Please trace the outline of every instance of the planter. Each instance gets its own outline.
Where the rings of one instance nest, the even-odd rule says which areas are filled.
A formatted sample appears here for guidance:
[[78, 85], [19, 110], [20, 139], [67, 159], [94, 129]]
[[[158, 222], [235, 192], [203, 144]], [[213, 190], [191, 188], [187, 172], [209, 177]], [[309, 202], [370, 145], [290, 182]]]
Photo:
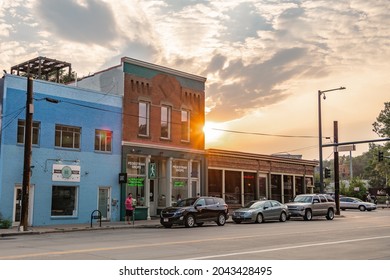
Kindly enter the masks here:
[[147, 220], [148, 207], [138, 206], [135, 209], [134, 213], [135, 217], [134, 216], [135, 220]]

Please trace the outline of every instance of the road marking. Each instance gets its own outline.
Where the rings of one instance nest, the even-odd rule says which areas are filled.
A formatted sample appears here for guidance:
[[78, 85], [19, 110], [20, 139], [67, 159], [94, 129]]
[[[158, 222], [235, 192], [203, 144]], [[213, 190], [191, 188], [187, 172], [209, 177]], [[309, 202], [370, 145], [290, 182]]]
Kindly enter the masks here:
[[295, 249], [312, 247], [321, 246], [335, 245], [338, 244], [349, 243], [374, 240], [390, 238], [390, 236], [376, 236], [378, 237], [363, 238], [359, 239], [355, 239], [336, 241], [330, 242], [316, 243], [301, 245], [276, 248], [259, 250], [253, 251], [240, 252], [224, 254], [206, 256], [195, 258], [187, 259], [190, 260], [198, 260], [209, 259], [233, 256], [251, 254], [262, 253], [278, 251]]
[[[144, 244], [136, 244], [112, 247], [83, 249], [73, 250], [58, 251], [37, 253], [25, 254], [6, 256], [0, 256], [0, 260], [22, 259], [26, 259], [35, 257], [39, 257], [61, 255], [77, 254], [98, 252], [128, 249], [132, 249], [161, 246], [184, 245], [206, 242], [225, 241], [235, 240], [240, 239], [245, 239], [258, 238], [262, 235], [255, 234], [257, 235], [235, 236], [216, 238], [212, 238], [193, 240], [176, 241], [168, 242]], [[315, 244], [296, 246], [282, 248], [268, 249], [268, 251], [286, 250], [290, 249], [306, 247], [313, 246], [319, 246], [323, 243], [315, 243]], [[195, 259], [210, 258], [222, 256], [230, 256], [244, 254], [248, 254], [251, 252], [240, 252], [238, 253], [233, 253], [224, 255], [208, 256], [197, 258], [193, 258]], [[261, 250], [257, 251], [253, 251], [252, 253], [261, 252], [267, 252], [267, 250]], [[280, 235], [284, 235], [287, 233], [281, 233], [277, 234], [273, 234], [273, 236]], [[386, 237], [375, 237], [372, 239], [385, 238], [390, 237], [390, 236]], [[352, 242], [354, 241], [340, 241], [340, 243]], [[322, 245], [331, 244], [338, 244], [330, 242], [331, 243], [324, 243]], [[320, 230], [319, 232], [325, 232], [331, 230]], [[386, 225], [385, 228], [390, 226]], [[366, 240], [364, 239], [357, 239], [360, 240]]]

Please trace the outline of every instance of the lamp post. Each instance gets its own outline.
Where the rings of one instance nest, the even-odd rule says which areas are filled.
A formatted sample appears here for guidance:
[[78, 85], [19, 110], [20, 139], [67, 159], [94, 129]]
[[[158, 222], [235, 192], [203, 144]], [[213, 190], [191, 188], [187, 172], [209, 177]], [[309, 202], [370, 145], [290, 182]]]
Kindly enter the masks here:
[[319, 164], [320, 184], [320, 191], [322, 194], [324, 186], [323, 182], [324, 180], [323, 167], [323, 163], [322, 144], [322, 129], [321, 110], [321, 95], [323, 95], [323, 98], [326, 99], [325, 93], [328, 92], [339, 90], [343, 90], [346, 88], [344, 87], [338, 87], [340, 88], [336, 88], [327, 90], [320, 91], [322, 90], [318, 90], [318, 118], [319, 126], [318, 124], [319, 130]]

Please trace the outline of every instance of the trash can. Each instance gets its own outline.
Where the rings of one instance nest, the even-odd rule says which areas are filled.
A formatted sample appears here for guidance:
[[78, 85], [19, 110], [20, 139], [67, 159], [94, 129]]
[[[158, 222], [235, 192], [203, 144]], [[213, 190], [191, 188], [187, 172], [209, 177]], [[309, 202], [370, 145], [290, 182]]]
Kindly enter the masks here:
[[135, 220], [147, 220], [147, 215], [148, 207], [142, 206], [137, 206], [134, 211]]

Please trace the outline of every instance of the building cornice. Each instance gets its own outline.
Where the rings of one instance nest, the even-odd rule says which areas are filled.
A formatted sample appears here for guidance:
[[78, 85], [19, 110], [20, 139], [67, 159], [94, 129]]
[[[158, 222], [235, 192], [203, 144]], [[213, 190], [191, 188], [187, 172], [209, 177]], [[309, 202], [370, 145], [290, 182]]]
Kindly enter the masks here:
[[161, 72], [167, 73], [168, 74], [190, 79], [198, 81], [204, 83], [206, 82], [207, 78], [177, 70], [159, 65], [154, 64], [127, 57], [122, 57], [121, 61], [123, 62], [121, 63], [127, 63], [143, 67]]

